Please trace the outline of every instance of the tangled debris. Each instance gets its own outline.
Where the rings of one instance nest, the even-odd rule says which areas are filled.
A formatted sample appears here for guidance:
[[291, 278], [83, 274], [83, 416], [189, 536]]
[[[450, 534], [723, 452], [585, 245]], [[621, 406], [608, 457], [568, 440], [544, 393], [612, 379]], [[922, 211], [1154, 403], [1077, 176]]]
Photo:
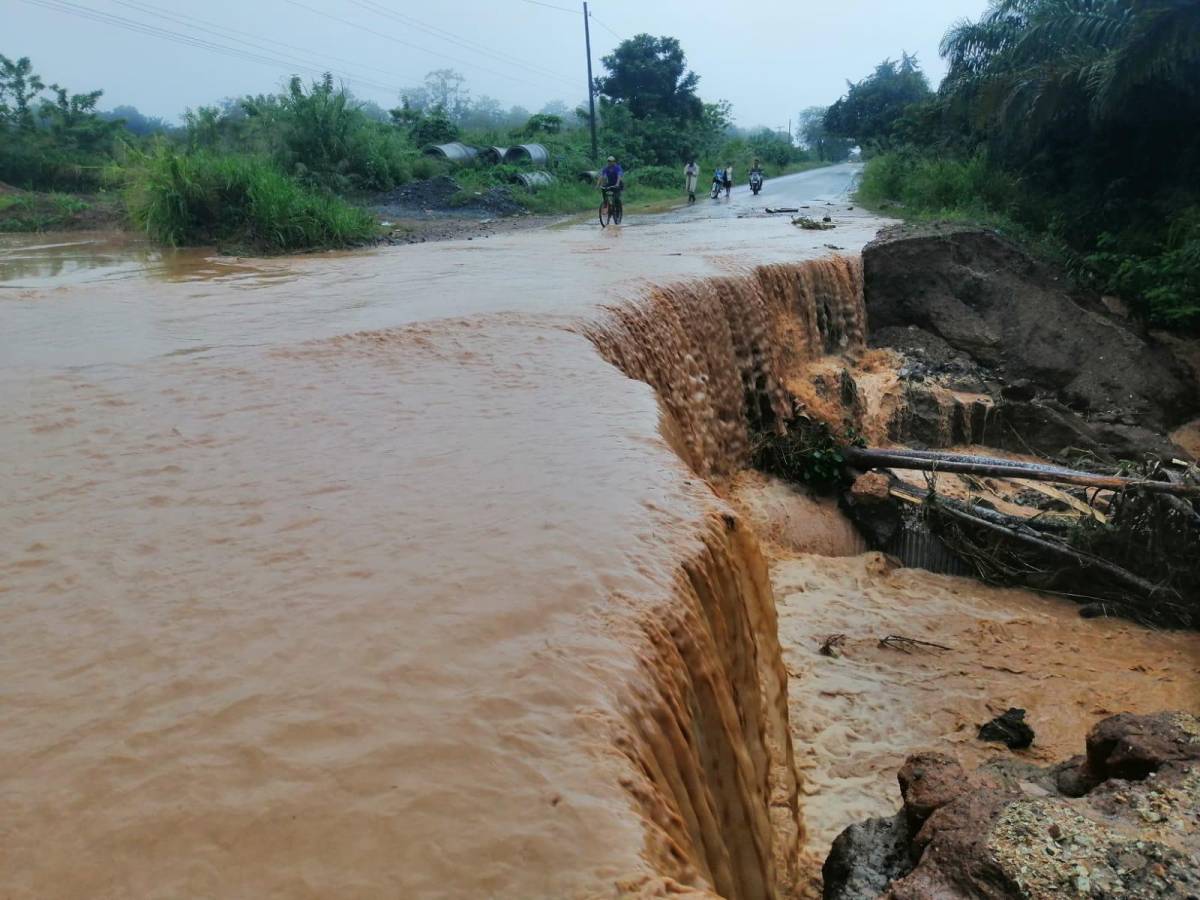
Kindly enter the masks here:
[[[933, 477], [928, 477], [928, 491], [890, 479], [889, 496], [917, 508], [916, 516], [889, 511], [906, 529], [923, 528], [980, 579], [994, 584], [1015, 584], [1066, 596], [1084, 604], [1084, 616], [1115, 614], [1148, 624], [1181, 627], [1200, 627], [1200, 511], [1197, 506], [1200, 478], [1194, 468], [1173, 468], [1158, 461], [1116, 473], [1085, 473], [1054, 466], [1026, 464], [1006, 460], [906, 450], [879, 451], [845, 447], [841, 454], [853, 465], [986, 473], [994, 477], [1059, 482], [1084, 487], [1078, 507], [1049, 513], [1035, 508], [1025, 515], [1006, 514], [980, 499], [964, 501], [939, 494]], [[878, 532], [879, 507], [867, 510], [852, 490], [848, 503], [859, 524]]]
[[792, 219], [792, 224], [801, 228], [808, 230], [828, 230], [836, 227], [832, 222], [830, 217], [824, 217], [822, 221], [818, 221], [808, 216], [801, 215]]

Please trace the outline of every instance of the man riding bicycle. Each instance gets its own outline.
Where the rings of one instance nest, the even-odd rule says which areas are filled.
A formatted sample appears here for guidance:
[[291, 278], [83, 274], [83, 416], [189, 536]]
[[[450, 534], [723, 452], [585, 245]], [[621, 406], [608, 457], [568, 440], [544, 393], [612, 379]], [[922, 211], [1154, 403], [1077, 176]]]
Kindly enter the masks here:
[[609, 155], [607, 164], [600, 174], [597, 184], [603, 192], [610, 192], [613, 204], [619, 208], [621, 204], [621, 194], [624, 188], [622, 167], [617, 162], [615, 156]]

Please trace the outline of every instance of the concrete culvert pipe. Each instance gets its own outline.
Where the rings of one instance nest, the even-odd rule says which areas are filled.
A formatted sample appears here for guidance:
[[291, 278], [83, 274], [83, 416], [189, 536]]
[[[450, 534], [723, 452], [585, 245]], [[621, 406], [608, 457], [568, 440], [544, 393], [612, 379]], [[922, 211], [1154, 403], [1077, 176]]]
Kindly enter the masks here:
[[498, 164], [504, 161], [509, 148], [505, 147], [490, 146], [483, 148], [480, 152], [480, 157], [483, 162], [490, 164]]
[[444, 144], [427, 146], [423, 151], [426, 155], [439, 157], [460, 165], [469, 163], [475, 160], [479, 153], [476, 148], [459, 142], [452, 142]]
[[599, 170], [587, 170], [578, 172], [577, 177], [578, 181], [588, 184], [594, 184], [599, 178], [600, 174]]
[[554, 175], [545, 171], [517, 173], [513, 179], [514, 183], [518, 183], [532, 191], [548, 186], [555, 183], [556, 179]]
[[540, 144], [524, 144], [508, 148], [505, 154], [505, 161], [511, 163], [522, 161], [528, 161], [537, 166], [546, 167], [549, 162], [549, 154], [546, 148]]

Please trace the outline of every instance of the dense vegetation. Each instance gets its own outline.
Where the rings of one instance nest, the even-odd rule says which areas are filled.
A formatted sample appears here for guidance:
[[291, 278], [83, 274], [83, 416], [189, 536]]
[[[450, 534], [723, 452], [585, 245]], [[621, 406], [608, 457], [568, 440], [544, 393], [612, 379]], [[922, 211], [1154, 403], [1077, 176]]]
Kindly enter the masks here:
[[[554, 101], [535, 114], [517, 107], [505, 111], [491, 97], [472, 98], [461, 75], [446, 69], [430, 72], [422, 86], [403, 91], [394, 110], [356, 99], [328, 75], [310, 85], [293, 76], [279, 93], [236, 98], [185, 112], [178, 127], [129, 107], [98, 111], [99, 90], [76, 95], [37, 76], [29, 59], [0, 58], [0, 183], [37, 192], [74, 192], [84, 198], [8, 193], [0, 204], [0, 228], [52, 228], [69, 224], [79, 209], [103, 204], [103, 193], [120, 197], [129, 221], [157, 240], [173, 244], [210, 243], [267, 251], [348, 245], [373, 239], [376, 231], [370, 217], [349, 205], [416, 179], [451, 173], [460, 183], [463, 203], [489, 188], [504, 187], [521, 204], [538, 213], [588, 210], [597, 202], [594, 189], [579, 176], [596, 169], [585, 112]], [[674, 38], [637, 35], [603, 58], [604, 69], [594, 86], [599, 102], [599, 157], [616, 154], [627, 170], [630, 202], [659, 202], [680, 197], [683, 164], [692, 157], [709, 170], [728, 161], [745, 173], [754, 157], [761, 159], [770, 174], [803, 167], [835, 156], [824, 151], [849, 143], [821, 135], [817, 154], [797, 147], [789, 137], [767, 129], [743, 131], [731, 126], [729, 104], [702, 101], [680, 45]], [[536, 142], [548, 147], [556, 183], [534, 190], [515, 185], [519, 166], [478, 164], [459, 168], [422, 154], [426, 146], [458, 140], [481, 148]]]
[[[937, 93], [926, 98], [902, 97], [883, 103], [885, 116], [856, 118], [845, 113], [863, 94], [863, 82], [826, 116], [827, 129], [859, 141], [872, 155], [859, 193], [865, 202], [900, 201], [914, 214], [976, 218], [999, 223], [1057, 250], [1084, 283], [1121, 296], [1154, 324], [1200, 328], [1200, 4], [1192, 0], [995, 0], [978, 22], [961, 22], [945, 34], [941, 49], [950, 71]], [[879, 71], [866, 82], [880, 82]]]

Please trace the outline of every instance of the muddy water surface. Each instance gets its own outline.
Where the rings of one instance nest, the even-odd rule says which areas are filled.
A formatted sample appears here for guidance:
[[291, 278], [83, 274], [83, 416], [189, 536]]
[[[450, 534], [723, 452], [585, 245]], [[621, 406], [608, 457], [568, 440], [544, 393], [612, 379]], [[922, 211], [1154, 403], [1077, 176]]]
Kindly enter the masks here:
[[153, 896], [584, 896], [652, 892], [667, 882], [739, 896], [768, 896], [790, 876], [798, 829], [784, 690], [766, 569], [753, 541], [663, 440], [656, 396], [603, 361], [575, 324], [659, 281], [745, 271], [745, 265], [828, 253], [799, 230], [764, 222], [735, 260], [726, 237], [706, 226], [522, 234], [477, 242], [267, 261], [89, 248], [74, 239], [5, 242], [0, 310], [0, 494], [0, 699], [7, 731], [0, 747], [0, 884], [6, 897]]

